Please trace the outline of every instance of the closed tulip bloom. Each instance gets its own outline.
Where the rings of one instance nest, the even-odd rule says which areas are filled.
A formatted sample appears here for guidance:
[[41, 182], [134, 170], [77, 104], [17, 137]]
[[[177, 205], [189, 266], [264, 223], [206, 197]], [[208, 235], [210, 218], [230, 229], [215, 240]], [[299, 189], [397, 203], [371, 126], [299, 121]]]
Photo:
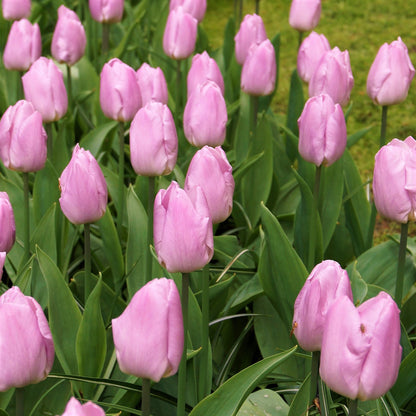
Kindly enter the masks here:
[[342, 297], [333, 303], [327, 314], [322, 344], [320, 368], [320, 376], [330, 389], [351, 399], [368, 400], [376, 399], [386, 393], [396, 381], [400, 364], [402, 349], [400, 345], [401, 330], [400, 326], [399, 309], [391, 297], [386, 292], [380, 292], [377, 296], [368, 300], [356, 308], [349, 297]]
[[51, 370], [54, 359], [54, 346], [48, 323], [41, 307], [34, 298], [23, 295], [18, 287], [14, 286], [3, 294], [0, 298], [0, 355], [5, 358], [0, 368], [0, 391], [6, 391], [14, 387], [21, 387], [39, 382], [45, 379]]
[[100, 102], [102, 110], [106, 117], [115, 120], [124, 122], [132, 120], [138, 110], [141, 106], [141, 99], [139, 86], [137, 82], [136, 73], [132, 68], [117, 58], [113, 58], [109, 62], [105, 64], [101, 72], [100, 79]]
[[42, 123], [42, 116], [29, 101], [19, 100], [14, 106], [10, 106], [6, 111], [0, 121], [0, 157], [3, 163], [7, 168], [23, 172], [34, 172], [43, 168], [45, 164], [47, 156], [47, 136]]
[[322, 57], [317, 66], [310, 80], [309, 87], [309, 96], [313, 96], [321, 94], [326, 94], [330, 95], [334, 102], [342, 105], [343, 106], [347, 104], [350, 98], [351, 91], [354, 85], [354, 81], [350, 64], [349, 54], [348, 51], [341, 52], [337, 46], [330, 51], [326, 52]]
[[291, 6], [290, 10], [289, 21], [290, 26], [297, 30], [302, 32], [311, 30], [315, 28], [318, 24], [320, 19], [321, 11], [321, 0], [292, 0]]
[[215, 148], [207, 146], [197, 151], [192, 159], [187, 172], [184, 188], [187, 192], [194, 187], [200, 186], [203, 191], [206, 198], [212, 219], [214, 224], [222, 222], [231, 214], [233, 203], [233, 196], [235, 184], [232, 174], [232, 168], [223, 149], [219, 146]]
[[337, 301], [340, 297], [345, 296], [351, 300], [353, 299], [350, 281], [347, 273], [336, 261], [330, 260], [326, 260], [315, 266], [298, 295], [295, 301], [293, 323], [294, 333], [301, 347], [307, 351], [317, 351], [321, 350], [323, 334], [328, 311], [332, 304]]
[[249, 51], [246, 59], [243, 65], [241, 75], [241, 88], [245, 93], [256, 96], [262, 96], [271, 94], [274, 90], [276, 81], [276, 60], [274, 47], [268, 38], [259, 45], [252, 45]]
[[61, 191], [61, 196], [59, 200], [61, 208], [65, 216], [74, 224], [82, 224], [94, 222], [98, 220], [105, 214], [108, 196], [107, 187], [104, 176], [96, 160], [89, 151], [83, 149], [77, 144], [74, 149], [71, 160], [62, 173], [59, 179], [59, 184]]
[[66, 114], [68, 105], [68, 99], [62, 73], [52, 60], [44, 57], [39, 57], [32, 65], [29, 70], [22, 78], [23, 87], [26, 100], [31, 101], [36, 110], [40, 112], [44, 123], [56, 121], [61, 118]]
[[400, 103], [406, 99], [415, 70], [410, 60], [407, 48], [399, 36], [398, 41], [394, 41], [390, 44], [384, 43], [380, 48], [370, 69], [367, 80], [367, 93], [376, 105], [390, 105]]
[[21, 20], [13, 22], [8, 37], [3, 56], [4, 67], [9, 70], [25, 71], [29, 69], [32, 63], [36, 61], [41, 55], [41, 51], [42, 47], [41, 42], [41, 36], [39, 26], [36, 22], [33, 26], [27, 19], [21, 19]]
[[149, 102], [146, 106], [141, 108], [136, 114], [131, 124], [130, 133], [130, 141], [131, 163], [136, 173], [140, 175], [151, 176], [167, 175], [172, 172], [177, 160], [178, 144], [178, 139], [175, 125], [173, 117], [167, 105], [157, 102]]
[[94, 403], [90, 401], [82, 404], [76, 399], [73, 396], [68, 402], [66, 406], [65, 410], [62, 416], [105, 416], [105, 413], [103, 409]]
[[148, 103], [152, 101], [160, 102], [164, 104], [168, 104], [168, 90], [166, 80], [162, 70], [159, 67], [155, 68], [152, 67], [146, 63], [143, 63], [136, 73], [137, 80], [141, 96], [141, 105], [144, 106]]
[[191, 272], [199, 269], [206, 265], [211, 259], [213, 254], [213, 238], [212, 221], [206, 199], [200, 187], [195, 188], [190, 195], [174, 181], [169, 187], [158, 192], [155, 199], [154, 208], [154, 234], [155, 250], [160, 264], [169, 272]]
[[92, 18], [97, 21], [103, 23], [114, 23], [119, 22], [122, 20], [124, 8], [124, 0], [89, 0], [89, 6]]
[[2, 0], [2, 13], [5, 20], [17, 20], [29, 17], [31, 12], [31, 0]]
[[306, 160], [318, 166], [322, 165], [329, 166], [341, 157], [346, 147], [347, 141], [347, 134], [345, 118], [341, 106], [335, 103], [329, 95], [323, 94], [318, 96], [312, 97], [307, 101], [301, 115], [298, 120], [299, 132], [299, 141], [298, 146], [300, 155]]
[[205, 51], [201, 54], [196, 54], [192, 60], [192, 64], [187, 76], [187, 93], [188, 99], [192, 93], [195, 89], [197, 85], [209, 80], [215, 82], [219, 87], [224, 96], [224, 81], [220, 70], [217, 63], [214, 59], [209, 57], [208, 53]]
[[159, 382], [161, 378], [172, 376], [177, 372], [182, 355], [184, 342], [183, 320], [180, 296], [174, 280], [161, 278], [151, 280], [136, 293], [122, 314], [117, 318], [112, 320], [112, 328], [117, 360], [121, 370], [125, 373]]
[[304, 82], [309, 82], [320, 60], [325, 53], [330, 50], [330, 45], [327, 39], [323, 34], [319, 34], [315, 32], [311, 32], [303, 41], [300, 46], [298, 51], [297, 62], [297, 70], [300, 77]]
[[207, 0], [170, 0], [170, 10], [172, 10], [179, 6], [183, 7], [184, 11], [192, 15], [199, 23], [203, 20], [206, 10], [207, 4]]
[[60, 63], [65, 63], [71, 66], [80, 60], [84, 54], [86, 45], [86, 36], [84, 28], [77, 14], [63, 5], [58, 8], [58, 20], [52, 37], [51, 52], [53, 57]]
[[177, 60], [188, 58], [193, 52], [195, 48], [197, 33], [197, 27], [198, 21], [190, 14], [185, 11], [182, 6], [179, 6], [169, 12], [163, 38], [163, 48], [166, 55]]
[[416, 220], [416, 189], [415, 185], [416, 177], [416, 141], [410, 136], [403, 141], [394, 138], [390, 143], [382, 147], [375, 156], [375, 160], [373, 178], [373, 188], [374, 202], [378, 212], [389, 219], [402, 223]]
[[266, 40], [267, 36], [263, 21], [261, 17], [256, 14], [251, 15], [247, 14], [244, 18], [240, 25], [239, 31], [237, 33], [234, 38], [235, 44], [235, 54], [237, 62], [242, 66], [248, 54], [248, 52], [252, 44], [259, 44]]
[[5, 192], [0, 192], [0, 228], [2, 231], [0, 234], [0, 252], [9, 252], [12, 248], [15, 242], [15, 233], [16, 235], [15, 220], [12, 206], [7, 193]]
[[198, 84], [187, 101], [184, 112], [184, 132], [187, 139], [193, 146], [201, 147], [205, 145], [214, 146], [222, 145], [225, 139], [226, 133], [226, 125], [228, 120], [227, 111], [225, 100], [220, 89], [217, 84], [212, 81], [207, 81], [202, 84]]

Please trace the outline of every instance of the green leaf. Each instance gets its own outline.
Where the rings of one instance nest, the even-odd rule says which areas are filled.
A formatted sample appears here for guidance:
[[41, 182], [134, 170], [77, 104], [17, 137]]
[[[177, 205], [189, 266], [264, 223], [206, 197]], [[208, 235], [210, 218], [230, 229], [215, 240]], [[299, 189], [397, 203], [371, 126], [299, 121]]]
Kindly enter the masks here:
[[106, 139], [109, 135], [111, 133], [116, 129], [119, 123], [116, 121], [112, 121], [100, 125], [91, 131], [85, 136], [84, 136], [80, 142], [80, 146], [85, 149], [90, 151], [96, 159], [101, 150]]
[[288, 405], [281, 396], [272, 390], [266, 389], [262, 389], [250, 394], [242, 406], [236, 416], [287, 416], [289, 409]]
[[307, 415], [310, 390], [310, 373], [304, 380], [293, 400], [291, 403], [289, 411], [288, 416], [296, 416]]
[[36, 228], [33, 232], [31, 236], [31, 248], [34, 252], [35, 247], [37, 246], [41, 249], [56, 263], [57, 259], [57, 253], [55, 225], [55, 219], [56, 205], [54, 202], [49, 208], [38, 224]]
[[236, 154], [236, 162], [237, 166], [241, 164], [247, 157], [250, 145], [251, 138], [252, 138], [250, 130], [250, 120], [252, 117], [251, 113], [250, 96], [241, 91], [240, 98], [240, 110], [235, 136], [235, 140], [234, 147]]
[[416, 395], [416, 349], [414, 349], [402, 362], [400, 366], [398, 378], [391, 391], [392, 396], [399, 407], [402, 408]]
[[368, 287], [366, 283], [362, 278], [356, 267], [356, 262], [354, 262], [351, 269], [349, 275], [351, 283], [352, 291], [354, 299], [354, 303], [357, 305], [361, 304], [364, 300], [366, 296], [368, 291]]

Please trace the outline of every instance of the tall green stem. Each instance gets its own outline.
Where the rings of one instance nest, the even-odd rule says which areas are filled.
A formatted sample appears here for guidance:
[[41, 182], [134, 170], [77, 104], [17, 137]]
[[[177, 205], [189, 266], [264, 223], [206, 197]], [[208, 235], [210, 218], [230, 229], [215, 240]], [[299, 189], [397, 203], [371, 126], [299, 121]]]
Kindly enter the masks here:
[[358, 399], [354, 399], [356, 400], [350, 400], [348, 409], [349, 411], [349, 416], [357, 416], [358, 412]]
[[22, 80], [23, 72], [19, 71], [18, 70], [17, 75], [16, 92], [17, 96], [16, 97], [16, 101], [20, 100], [25, 98], [23, 88]]
[[52, 160], [53, 150], [53, 127], [52, 123], [45, 123], [44, 125], [47, 136], [47, 153], [50, 160]]
[[20, 387], [22, 388], [16, 388], [15, 392], [16, 404], [16, 416], [24, 416], [24, 387]]
[[148, 209], [147, 216], [148, 214], [147, 233], [147, 248], [146, 271], [146, 281], [152, 280], [152, 264], [153, 260], [151, 250], [150, 248], [153, 242], [153, 217], [154, 203], [155, 181], [155, 177], [148, 177], [148, 187], [149, 185], [148, 194]]
[[255, 12], [258, 16], [260, 13], [260, 0], [256, 0], [255, 5]]
[[303, 40], [304, 32], [300, 31], [299, 31], [298, 44], [298, 49], [299, 49], [301, 45]]
[[312, 351], [311, 371], [310, 386], [309, 405], [313, 404], [314, 400], [317, 396], [318, 390], [319, 368], [320, 358], [320, 351], [314, 351], [313, 353]]
[[143, 377], [142, 384], [142, 395], [141, 404], [142, 416], [150, 416], [150, 394], [151, 386], [150, 379], [144, 378]]
[[68, 92], [67, 90], [68, 98], [68, 106], [71, 112], [73, 112], [74, 111], [73, 106], [73, 100], [72, 87], [72, 83], [71, 66], [67, 64], [66, 66], [67, 68], [67, 86]]
[[110, 24], [108, 23], [103, 23], [102, 26], [102, 53], [105, 55], [109, 50], [110, 29]]
[[389, 106], [385, 105], [383, 106], [382, 107], [381, 127], [380, 134], [380, 148], [385, 145], [386, 141], [387, 121], [387, 115], [388, 107]]
[[91, 260], [90, 227], [90, 223], [86, 223], [84, 226], [84, 267], [85, 271], [84, 277], [85, 275], [84, 282], [84, 302], [86, 303], [89, 295], [92, 291], [91, 270]]
[[251, 95], [250, 98], [251, 124], [250, 129], [251, 130], [253, 139], [255, 139], [256, 135], [257, 126], [258, 114], [259, 98], [260, 97]]
[[124, 218], [125, 197], [124, 193], [124, 123], [120, 121], [119, 126], [119, 168], [118, 175], [119, 195], [120, 199], [119, 206], [117, 229], [119, 237], [121, 238], [122, 232], [122, 226]]
[[181, 60], [177, 60], [176, 75], [176, 112], [175, 110], [176, 120], [175, 118], [177, 129], [179, 126], [179, 117], [181, 112], [182, 106], [182, 90], [181, 86], [182, 82], [181, 69]]
[[395, 294], [395, 299], [397, 304], [399, 308], [401, 308], [403, 292], [403, 286], [405, 266], [406, 254], [407, 245], [408, 227], [408, 222], [401, 225], [401, 233], [399, 250], [398, 263]]
[[30, 257], [30, 221], [29, 200], [29, 180], [28, 176], [29, 176], [28, 172], [23, 172], [24, 197], [24, 262], [28, 261]]
[[208, 371], [209, 363], [209, 287], [210, 283], [209, 268], [208, 264], [203, 268], [202, 275], [202, 326], [201, 331], [202, 341], [201, 362], [202, 362], [200, 374], [199, 392], [199, 400], [201, 400], [209, 393], [207, 383], [207, 374], [211, 372]]
[[321, 165], [316, 168], [315, 175], [314, 191], [313, 192], [314, 198], [316, 205], [316, 207], [319, 211], [319, 199], [320, 185], [322, 173], [322, 165]]

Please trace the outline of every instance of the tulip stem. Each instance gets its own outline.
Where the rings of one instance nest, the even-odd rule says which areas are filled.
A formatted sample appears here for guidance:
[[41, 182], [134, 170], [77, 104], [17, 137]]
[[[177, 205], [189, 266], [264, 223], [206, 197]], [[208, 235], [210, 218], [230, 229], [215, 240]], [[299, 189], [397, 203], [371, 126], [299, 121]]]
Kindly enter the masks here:
[[398, 261], [397, 276], [396, 281], [395, 298], [396, 302], [399, 308], [401, 308], [403, 292], [403, 286], [405, 266], [406, 254], [407, 245], [408, 227], [408, 222], [401, 225], [401, 231], [399, 251]]
[[320, 185], [322, 173], [322, 165], [316, 167], [315, 175], [314, 192], [313, 191], [314, 198], [316, 205], [316, 207], [319, 211], [319, 199]]
[[309, 405], [313, 404], [314, 400], [317, 396], [318, 390], [319, 368], [320, 360], [320, 351], [314, 351], [313, 353], [312, 351], [311, 371], [310, 386]]
[[16, 407], [16, 416], [24, 416], [24, 387], [20, 387], [15, 389]]
[[46, 123], [44, 124], [45, 130], [47, 134], [47, 153], [50, 160], [52, 160], [53, 146], [53, 126], [51, 122], [50, 123]]
[[25, 98], [23, 88], [22, 77], [24, 73], [21, 71], [19, 71], [17, 77], [17, 87], [16, 89], [17, 97], [16, 101], [18, 101]]
[[176, 126], [178, 129], [179, 125], [179, 116], [181, 109], [181, 103], [182, 99], [181, 88], [182, 79], [181, 74], [181, 60], [177, 60], [176, 77], [176, 112], [175, 110], [176, 118]]
[[182, 273], [182, 286], [181, 301], [183, 318], [184, 338], [184, 344], [182, 357], [179, 369], [178, 384], [177, 416], [185, 416], [186, 389], [187, 351], [188, 327], [188, 307], [189, 285], [189, 280], [190, 276], [189, 273]]
[[389, 106], [385, 105], [383, 106], [382, 107], [381, 127], [380, 136], [380, 148], [385, 145], [386, 140], [387, 122], [387, 113], [388, 107]]
[[255, 140], [256, 136], [257, 124], [258, 116], [259, 98], [260, 97], [251, 95], [250, 97], [251, 117], [252, 115], [251, 121], [251, 125], [252, 139]]
[[66, 66], [67, 68], [67, 80], [68, 98], [68, 102], [70, 110], [71, 111], [73, 112], [73, 100], [72, 87], [72, 83], [71, 66], [67, 64]]
[[151, 386], [150, 379], [144, 378], [143, 377], [142, 384], [142, 393], [141, 404], [142, 416], [150, 416], [150, 394]]
[[304, 33], [303, 31], [299, 31], [298, 44], [298, 51], [302, 43], [303, 39]]
[[256, 0], [255, 5], [255, 12], [258, 16], [260, 12], [260, 0]]
[[107, 53], [109, 49], [110, 29], [110, 24], [106, 23], [103, 23], [102, 26], [102, 53], [105, 54]]
[[149, 185], [148, 194], [148, 209], [147, 216], [148, 214], [147, 231], [147, 252], [146, 275], [146, 280], [147, 282], [152, 280], [152, 265], [153, 259], [151, 251], [151, 248], [153, 240], [153, 219], [154, 203], [155, 181], [155, 177], [149, 175], [148, 180], [148, 187]]
[[84, 266], [85, 270], [84, 279], [84, 303], [86, 304], [88, 297], [91, 292], [92, 288], [91, 281], [91, 260], [90, 237], [90, 223], [85, 223], [84, 226]]
[[28, 172], [23, 172], [24, 197], [24, 264], [28, 261], [30, 257], [30, 222], [29, 199], [29, 176]]
[[125, 200], [124, 195], [124, 123], [119, 121], [119, 170], [118, 174], [119, 186], [119, 199], [120, 197], [119, 205], [119, 209], [117, 227], [118, 234], [121, 239], [122, 232], [122, 225], [123, 221]]
[[211, 372], [208, 371], [209, 363], [209, 352], [208, 354], [209, 346], [209, 289], [210, 283], [209, 268], [208, 264], [204, 266], [202, 273], [202, 339], [201, 346], [202, 344], [201, 359], [202, 364], [200, 373], [201, 375], [199, 387], [199, 400], [201, 400], [209, 393], [207, 383], [207, 375]]
[[358, 399], [353, 399], [355, 400], [351, 400], [350, 399], [348, 408], [349, 412], [349, 416], [357, 416], [358, 406]]

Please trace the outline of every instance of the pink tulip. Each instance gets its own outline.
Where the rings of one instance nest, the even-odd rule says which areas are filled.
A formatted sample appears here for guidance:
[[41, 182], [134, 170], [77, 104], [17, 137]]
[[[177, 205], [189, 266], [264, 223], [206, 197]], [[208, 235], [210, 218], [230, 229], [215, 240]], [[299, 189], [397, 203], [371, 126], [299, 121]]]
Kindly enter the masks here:
[[410, 220], [416, 220], [416, 190], [415, 186], [416, 176], [416, 141], [410, 136], [403, 141], [394, 138], [390, 143], [382, 147], [375, 156], [375, 161], [373, 179], [373, 186], [374, 202], [379, 213], [388, 218], [402, 223], [406, 223]]
[[311, 30], [315, 28], [318, 24], [320, 19], [321, 11], [321, 0], [292, 0], [291, 6], [290, 10], [289, 21], [290, 26], [297, 30], [302, 32]]
[[323, 337], [321, 354], [320, 373], [322, 379], [330, 389], [351, 399], [368, 400], [376, 399], [386, 393], [396, 381], [400, 364], [402, 349], [400, 342], [401, 331], [398, 306], [386, 292], [380, 292], [375, 298], [371, 298], [356, 308], [349, 297], [342, 297], [332, 304], [327, 314]]
[[6, 254], [8, 253], [4, 252], [0, 252], [0, 280], [1, 280], [3, 272], [4, 264], [5, 264]]
[[207, 6], [207, 0], [170, 0], [170, 11], [174, 9], [179, 6], [183, 7], [184, 11], [192, 15], [199, 23], [203, 20], [206, 10]]
[[89, 6], [92, 18], [97, 21], [103, 23], [114, 23], [119, 22], [122, 20], [124, 8], [124, 0], [89, 0]]
[[224, 81], [218, 65], [215, 60], [209, 57], [208, 53], [205, 51], [201, 54], [197, 54], [193, 57], [191, 67], [188, 73], [187, 80], [187, 93], [188, 99], [192, 93], [195, 89], [197, 85], [209, 80], [215, 82], [219, 87], [224, 96]]
[[65, 63], [69, 65], [73, 65], [83, 57], [86, 45], [86, 36], [84, 28], [77, 14], [63, 5], [61, 5], [58, 10], [58, 20], [52, 37], [51, 52], [53, 57], [60, 63]]
[[385, 43], [381, 46], [373, 63], [370, 69], [367, 80], [367, 93], [376, 105], [390, 105], [400, 103], [406, 99], [415, 70], [410, 60], [407, 48], [399, 36], [398, 41], [394, 41], [390, 44]]
[[157, 102], [149, 102], [146, 106], [141, 108], [136, 114], [131, 124], [130, 133], [131, 164], [138, 175], [152, 176], [166, 175], [172, 172], [177, 160], [178, 144], [178, 139], [175, 125], [173, 117], [168, 107], [164, 104]]
[[0, 391], [6, 391], [14, 387], [21, 387], [39, 382], [45, 379], [51, 370], [54, 359], [54, 347], [51, 333], [45, 316], [41, 307], [34, 298], [23, 295], [18, 287], [14, 286], [3, 294], [0, 298], [0, 354], [3, 359], [0, 369]]
[[102, 408], [90, 401], [82, 404], [76, 399], [73, 396], [68, 402], [66, 406], [65, 410], [62, 416], [105, 416], [105, 412]]
[[168, 90], [166, 80], [162, 70], [158, 66], [157, 68], [153, 68], [149, 65], [147, 63], [143, 63], [136, 73], [137, 81], [139, 85], [140, 92], [142, 105], [143, 107], [147, 104], [152, 101], [160, 102], [164, 104], [168, 104]]
[[23, 87], [26, 100], [31, 101], [36, 110], [40, 112], [44, 123], [56, 121], [61, 118], [66, 114], [68, 105], [68, 99], [62, 73], [52, 60], [44, 57], [41, 57], [33, 63], [29, 70], [22, 78]]
[[2, 10], [3, 16], [5, 20], [17, 20], [29, 17], [31, 12], [31, 0], [2, 0]]
[[268, 39], [257, 45], [252, 45], [249, 50], [247, 57], [243, 65], [241, 75], [241, 88], [245, 93], [256, 96], [262, 96], [271, 94], [274, 90], [276, 82], [276, 60], [274, 47]]
[[121, 370], [125, 373], [159, 382], [162, 377], [168, 377], [173, 375], [177, 372], [182, 355], [184, 342], [183, 320], [180, 296], [174, 280], [161, 278], [154, 279], [137, 291], [124, 311], [118, 318], [112, 320], [112, 328], [117, 360]]
[[7, 192], [0, 192], [0, 228], [2, 231], [0, 234], [0, 252], [9, 252], [12, 248], [15, 242], [15, 237], [16, 231], [15, 224], [15, 220], [12, 206], [9, 199]]
[[347, 141], [347, 134], [345, 118], [340, 104], [335, 104], [329, 95], [323, 94], [310, 98], [305, 105], [302, 114], [298, 120], [299, 132], [299, 153], [304, 159], [318, 166], [322, 165], [329, 166], [341, 157], [346, 147]]
[[330, 50], [330, 45], [326, 37], [322, 34], [318, 34], [315, 32], [311, 32], [303, 41], [300, 46], [298, 51], [297, 64], [297, 70], [300, 77], [304, 82], [309, 82], [316, 69], [317, 66], [320, 60], [325, 53]]
[[163, 38], [163, 48], [166, 55], [177, 60], [188, 58], [193, 52], [195, 48], [197, 33], [197, 26], [198, 22], [192, 15], [188, 13], [180, 6], [179, 6], [169, 12]]
[[203, 191], [207, 201], [213, 223], [219, 223], [225, 220], [231, 214], [233, 203], [233, 196], [235, 183], [232, 174], [232, 168], [223, 149], [219, 146], [215, 148], [207, 146], [197, 151], [192, 159], [187, 172], [184, 189], [188, 192], [191, 189], [200, 186]]
[[212, 221], [203, 191], [198, 186], [189, 194], [179, 187], [177, 183], [173, 181], [167, 190], [161, 189], [156, 195], [154, 207], [154, 243], [159, 262], [169, 272], [190, 272], [200, 269], [210, 261], [213, 255], [213, 238]]
[[330, 51], [326, 52], [322, 57], [313, 74], [309, 84], [309, 96], [315, 96], [321, 94], [326, 94], [330, 95], [334, 102], [342, 105], [343, 106], [347, 104], [350, 98], [350, 94], [354, 84], [354, 81], [351, 69], [349, 55], [348, 51], [341, 52], [337, 46]]
[[26, 18], [18, 21], [13, 22], [8, 37], [3, 56], [4, 67], [9, 70], [25, 71], [29, 69], [32, 63], [36, 61], [41, 55], [41, 51], [42, 47], [41, 42], [41, 36], [39, 26], [36, 22], [33, 26]]
[[61, 196], [59, 200], [61, 208], [65, 216], [74, 224], [82, 224], [94, 222], [98, 220], [105, 214], [108, 196], [107, 187], [104, 176], [96, 160], [89, 151], [83, 149], [77, 144], [74, 149], [71, 160], [62, 173], [59, 179], [59, 184], [61, 191]]
[[187, 101], [184, 112], [184, 120], [183, 118], [185, 138], [193, 145], [199, 147], [206, 145], [215, 146], [222, 145], [225, 139], [226, 133], [226, 126], [228, 118], [225, 100], [220, 89], [217, 84], [212, 81], [207, 81], [202, 84], [198, 84]]
[[340, 297], [344, 296], [352, 300], [352, 293], [350, 281], [347, 273], [337, 262], [330, 260], [325, 260], [314, 267], [312, 271], [298, 295], [294, 307], [294, 312], [293, 323], [294, 333], [301, 347], [307, 351], [320, 351], [322, 344], [322, 339], [328, 311], [332, 304], [337, 301]]
[[262, 18], [256, 14], [251, 15], [247, 14], [244, 18], [240, 25], [239, 30], [234, 39], [235, 43], [235, 54], [237, 62], [242, 66], [248, 54], [250, 47], [254, 44], [258, 45], [267, 39], [267, 35]]

